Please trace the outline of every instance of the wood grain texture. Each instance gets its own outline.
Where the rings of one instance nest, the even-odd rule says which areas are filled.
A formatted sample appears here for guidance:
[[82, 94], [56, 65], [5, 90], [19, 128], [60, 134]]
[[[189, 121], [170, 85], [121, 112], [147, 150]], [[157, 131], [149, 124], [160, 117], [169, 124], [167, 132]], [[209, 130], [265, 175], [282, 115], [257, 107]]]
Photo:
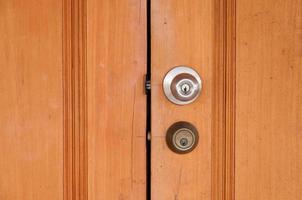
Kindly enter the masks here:
[[[151, 0], [151, 6], [152, 62], [152, 108], [151, 124], [152, 150], [152, 199], [156, 200], [161, 199], [170, 199], [211, 200], [211, 162], [212, 108], [213, 64], [213, 42], [214, 38], [213, 29], [214, 24], [213, 15], [213, 2], [210, 0], [201, 1], [197, 0], [185, 1], [163, 0]], [[165, 75], [170, 69], [179, 65], [185, 65], [193, 67], [201, 76], [204, 82], [202, 93], [198, 100], [191, 104], [183, 106], [178, 106], [173, 104], [166, 99], [162, 89], [162, 82]], [[167, 147], [165, 139], [166, 131], [173, 123], [181, 120], [187, 121], [194, 124], [198, 130], [200, 135], [200, 140], [198, 146], [193, 152], [183, 155], [175, 154]]]
[[146, 197], [146, 169], [145, 160], [146, 152], [145, 148], [146, 134], [146, 97], [144, 93], [144, 75], [146, 72], [146, 2], [138, 0], [88, 0], [88, 14], [87, 18], [88, 24], [87, 40], [88, 104], [88, 154], [89, 158], [88, 167], [88, 172], [89, 200], [98, 200], [102, 199], [107, 200], [123, 199], [144, 200]]
[[213, 83], [213, 114], [212, 131], [213, 131], [212, 142], [212, 200], [233, 200], [234, 198], [235, 187], [234, 183], [235, 167], [235, 120], [236, 78], [236, 68], [235, 64], [236, 58], [235, 44], [236, 38], [236, 0], [218, 0], [214, 2], [214, 18], [215, 22], [214, 31], [214, 54]]
[[63, 0], [63, 73], [64, 105], [64, 200], [84, 200], [88, 198], [87, 175], [88, 175], [87, 168], [88, 163], [87, 146], [87, 90], [86, 39], [86, 0]]
[[63, 110], [62, 71], [62, 2], [57, 0], [40, 1], [30, 0], [26, 1], [16, 0], [0, 1], [0, 112], [0, 199], [7, 200], [25, 199], [30, 200], [42, 199], [47, 200], [63, 200], [63, 119], [62, 114]]
[[282, 1], [266, 0], [237, 0], [236, 31], [236, 48], [237, 53], [236, 64], [237, 68], [236, 73], [236, 174], [235, 182], [236, 186], [236, 199], [252, 200], [256, 199], [275, 200], [300, 200], [302, 195], [302, 85], [302, 0], [286, 0]]
[[226, 33], [226, 39], [225, 62], [226, 66], [225, 77], [225, 124], [225, 139], [226, 137], [225, 147], [225, 200], [234, 200], [235, 196], [235, 153], [236, 121], [236, 0], [226, 0], [226, 11], [225, 15], [226, 19], [226, 25], [225, 29]]

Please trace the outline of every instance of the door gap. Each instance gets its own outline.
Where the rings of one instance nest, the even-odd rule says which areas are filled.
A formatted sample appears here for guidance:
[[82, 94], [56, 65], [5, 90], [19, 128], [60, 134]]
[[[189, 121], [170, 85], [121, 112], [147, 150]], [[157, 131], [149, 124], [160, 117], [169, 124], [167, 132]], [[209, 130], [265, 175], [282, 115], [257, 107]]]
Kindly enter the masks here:
[[[147, 90], [146, 107], [147, 105], [146, 112], [146, 200], [151, 200], [151, 88]], [[146, 30], [147, 36], [147, 72], [146, 79], [151, 85], [151, 0], [146, 0], [146, 12], [147, 24], [146, 22], [147, 28], [147, 32]]]

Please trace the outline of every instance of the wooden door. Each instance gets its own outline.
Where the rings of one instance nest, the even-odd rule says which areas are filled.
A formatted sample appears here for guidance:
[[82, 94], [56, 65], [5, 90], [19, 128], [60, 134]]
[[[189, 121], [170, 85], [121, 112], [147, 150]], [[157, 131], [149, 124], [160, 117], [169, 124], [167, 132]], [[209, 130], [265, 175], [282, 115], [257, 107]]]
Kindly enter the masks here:
[[144, 93], [144, 75], [146, 71], [146, 3], [136, 0], [119, 1], [73, 0], [56, 0], [30, 1], [14, 0], [8, 1], [0, 0], [0, 106], [1, 111], [0, 118], [0, 200], [32, 200], [41, 199], [45, 200], [108, 199], [144, 199], [146, 187], [145, 141], [146, 129], [146, 97]]
[[[152, 0], [151, 4], [152, 96], [152, 129], [152, 166], [151, 193], [152, 199], [177, 199], [191, 200], [195, 199], [264, 200], [301, 200], [302, 190], [302, 126], [302, 64], [302, 1], [290, 0], [277, 1], [267, 0], [238, 0], [194, 1]], [[188, 65], [198, 71], [204, 82], [202, 93], [198, 100], [191, 104], [183, 106], [174, 105], [166, 99], [162, 89], [162, 82], [165, 75], [171, 68], [180, 65]], [[200, 133], [200, 141], [196, 149], [189, 154], [179, 155], [171, 151], [165, 143], [165, 137], [168, 127], [175, 122], [183, 120], [195, 124]]]
[[[256, 200], [299, 200], [302, 195], [302, 84], [302, 1], [298, 0], [202, 0], [46, 0], [42, 1], [0, 0], [0, 186], [0, 199], [7, 200], [62, 200]], [[191, 104], [180, 106], [172, 103], [165, 97], [162, 85], [164, 77], [169, 70], [178, 65], [190, 66], [198, 72], [202, 79], [203, 85], [200, 97]], [[199, 143], [191, 153], [178, 154], [170, 150], [166, 143], [166, 131], [176, 121], [186, 121], [192, 123], [199, 131]], [[145, 74], [151, 77], [151, 92], [145, 93]]]

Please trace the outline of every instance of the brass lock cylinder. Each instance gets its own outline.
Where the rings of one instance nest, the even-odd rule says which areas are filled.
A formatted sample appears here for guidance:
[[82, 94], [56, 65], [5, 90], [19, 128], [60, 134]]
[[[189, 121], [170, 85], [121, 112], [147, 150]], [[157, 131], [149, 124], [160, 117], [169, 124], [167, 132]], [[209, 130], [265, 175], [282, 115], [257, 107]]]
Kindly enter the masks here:
[[179, 121], [181, 122], [177, 122], [170, 126], [168, 130], [167, 129], [166, 140], [167, 144], [170, 149], [174, 152], [179, 154], [183, 154], [188, 153], [194, 150], [198, 143], [199, 137], [197, 129], [191, 124], [191, 123], [183, 121]]

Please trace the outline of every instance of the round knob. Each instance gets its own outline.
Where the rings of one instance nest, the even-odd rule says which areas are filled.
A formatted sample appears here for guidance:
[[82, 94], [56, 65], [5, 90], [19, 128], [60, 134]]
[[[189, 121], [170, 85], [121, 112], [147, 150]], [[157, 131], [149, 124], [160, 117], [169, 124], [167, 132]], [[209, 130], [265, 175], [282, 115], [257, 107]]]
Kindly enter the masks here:
[[174, 68], [167, 73], [164, 79], [163, 84], [164, 92], [167, 98], [172, 102], [179, 105], [183, 105], [188, 104], [194, 101], [200, 94], [202, 86], [202, 82], [200, 77], [196, 71], [189, 67], [184, 66], [180, 66]]
[[197, 145], [199, 139], [197, 129], [191, 124], [187, 122], [180, 121], [175, 123], [171, 126], [169, 128], [167, 131], [166, 140], [168, 147], [174, 152], [181, 154], [188, 153], [192, 151]]

